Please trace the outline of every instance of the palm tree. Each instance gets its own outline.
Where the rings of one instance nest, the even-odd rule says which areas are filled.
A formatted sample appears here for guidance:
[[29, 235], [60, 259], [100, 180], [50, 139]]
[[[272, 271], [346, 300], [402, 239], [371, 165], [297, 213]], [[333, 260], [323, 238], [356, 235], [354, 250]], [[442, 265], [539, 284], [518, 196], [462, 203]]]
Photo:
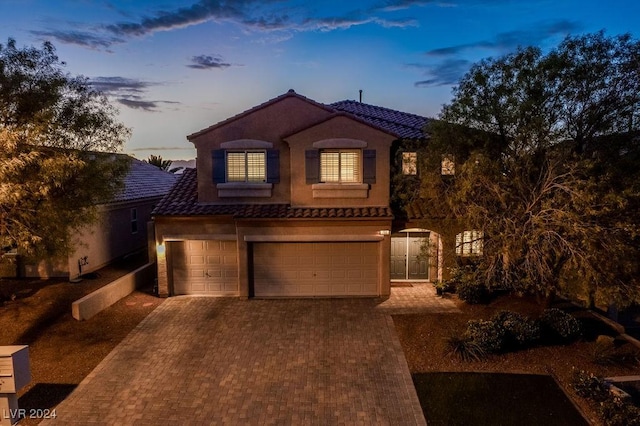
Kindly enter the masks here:
[[170, 160], [163, 160], [161, 156], [150, 155], [146, 162], [155, 166], [162, 170], [167, 171], [171, 173], [175, 173], [182, 169], [183, 167], [170, 168], [172, 161]]

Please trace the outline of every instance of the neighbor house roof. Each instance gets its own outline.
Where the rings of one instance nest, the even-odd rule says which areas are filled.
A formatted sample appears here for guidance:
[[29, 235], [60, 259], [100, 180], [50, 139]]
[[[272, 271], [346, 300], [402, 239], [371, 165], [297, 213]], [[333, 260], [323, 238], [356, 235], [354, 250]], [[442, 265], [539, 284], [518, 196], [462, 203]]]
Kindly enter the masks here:
[[123, 190], [111, 202], [126, 202], [141, 199], [161, 197], [168, 193], [170, 189], [175, 183], [178, 177], [174, 174], [162, 170], [155, 166], [136, 159], [131, 159], [130, 168], [125, 178]]
[[429, 118], [378, 106], [371, 105], [351, 100], [344, 100], [328, 105], [333, 109], [351, 114], [370, 124], [383, 129], [401, 138], [412, 139], [424, 139], [428, 137], [424, 130], [425, 125], [431, 120]]
[[186, 169], [169, 193], [159, 203], [151, 214], [155, 216], [189, 216], [193, 215], [206, 216], [226, 215], [241, 219], [299, 219], [346, 218], [361, 219], [368, 218], [389, 219], [393, 217], [389, 207], [358, 207], [336, 208], [316, 208], [292, 207], [288, 204], [200, 204], [197, 200], [197, 169]]

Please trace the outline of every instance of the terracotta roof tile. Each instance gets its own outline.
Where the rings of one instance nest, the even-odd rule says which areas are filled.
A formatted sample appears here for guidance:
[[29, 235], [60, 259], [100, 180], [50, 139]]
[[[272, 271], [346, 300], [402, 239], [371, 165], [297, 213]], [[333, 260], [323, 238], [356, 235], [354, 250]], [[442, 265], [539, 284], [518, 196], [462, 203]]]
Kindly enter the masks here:
[[430, 120], [429, 118], [413, 114], [382, 107], [366, 104], [351, 100], [344, 100], [328, 105], [336, 110], [349, 113], [365, 121], [390, 132], [401, 138], [414, 139], [424, 139], [429, 136], [423, 131], [425, 126]]
[[228, 215], [240, 219], [298, 219], [315, 218], [319, 219], [328, 218], [370, 218], [391, 219], [393, 216], [390, 207], [350, 207], [336, 208], [328, 207], [318, 208], [292, 207], [287, 204], [201, 204], [197, 202], [197, 173], [195, 169], [186, 169], [182, 175], [169, 193], [162, 199], [153, 212], [153, 216], [187, 216]]

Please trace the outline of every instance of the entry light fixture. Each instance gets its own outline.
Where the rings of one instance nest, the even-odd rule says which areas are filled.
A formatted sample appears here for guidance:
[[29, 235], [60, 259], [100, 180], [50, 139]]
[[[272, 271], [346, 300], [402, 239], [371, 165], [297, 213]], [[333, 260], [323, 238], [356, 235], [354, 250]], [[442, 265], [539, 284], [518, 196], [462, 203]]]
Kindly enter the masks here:
[[158, 255], [164, 255], [166, 250], [166, 248], [164, 244], [162, 243], [156, 245], [156, 251]]
[[381, 230], [380, 229], [379, 234], [384, 236], [389, 235], [390, 235], [390, 230], [386, 229], [385, 230]]

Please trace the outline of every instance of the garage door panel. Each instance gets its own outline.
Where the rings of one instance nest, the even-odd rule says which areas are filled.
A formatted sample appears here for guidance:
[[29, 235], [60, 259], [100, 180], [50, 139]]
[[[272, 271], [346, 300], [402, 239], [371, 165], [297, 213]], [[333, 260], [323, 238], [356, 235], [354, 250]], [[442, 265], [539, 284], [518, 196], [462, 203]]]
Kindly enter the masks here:
[[258, 297], [284, 297], [289, 296], [314, 297], [348, 296], [352, 295], [367, 296], [375, 296], [379, 295], [378, 284], [378, 269], [377, 260], [379, 243], [325, 242], [327, 243], [254, 243], [253, 249], [254, 279], [254, 295]]
[[173, 274], [173, 290], [176, 295], [182, 294], [225, 295], [238, 295], [237, 249], [235, 241], [195, 240], [187, 240], [189, 241], [172, 243], [171, 255]]

